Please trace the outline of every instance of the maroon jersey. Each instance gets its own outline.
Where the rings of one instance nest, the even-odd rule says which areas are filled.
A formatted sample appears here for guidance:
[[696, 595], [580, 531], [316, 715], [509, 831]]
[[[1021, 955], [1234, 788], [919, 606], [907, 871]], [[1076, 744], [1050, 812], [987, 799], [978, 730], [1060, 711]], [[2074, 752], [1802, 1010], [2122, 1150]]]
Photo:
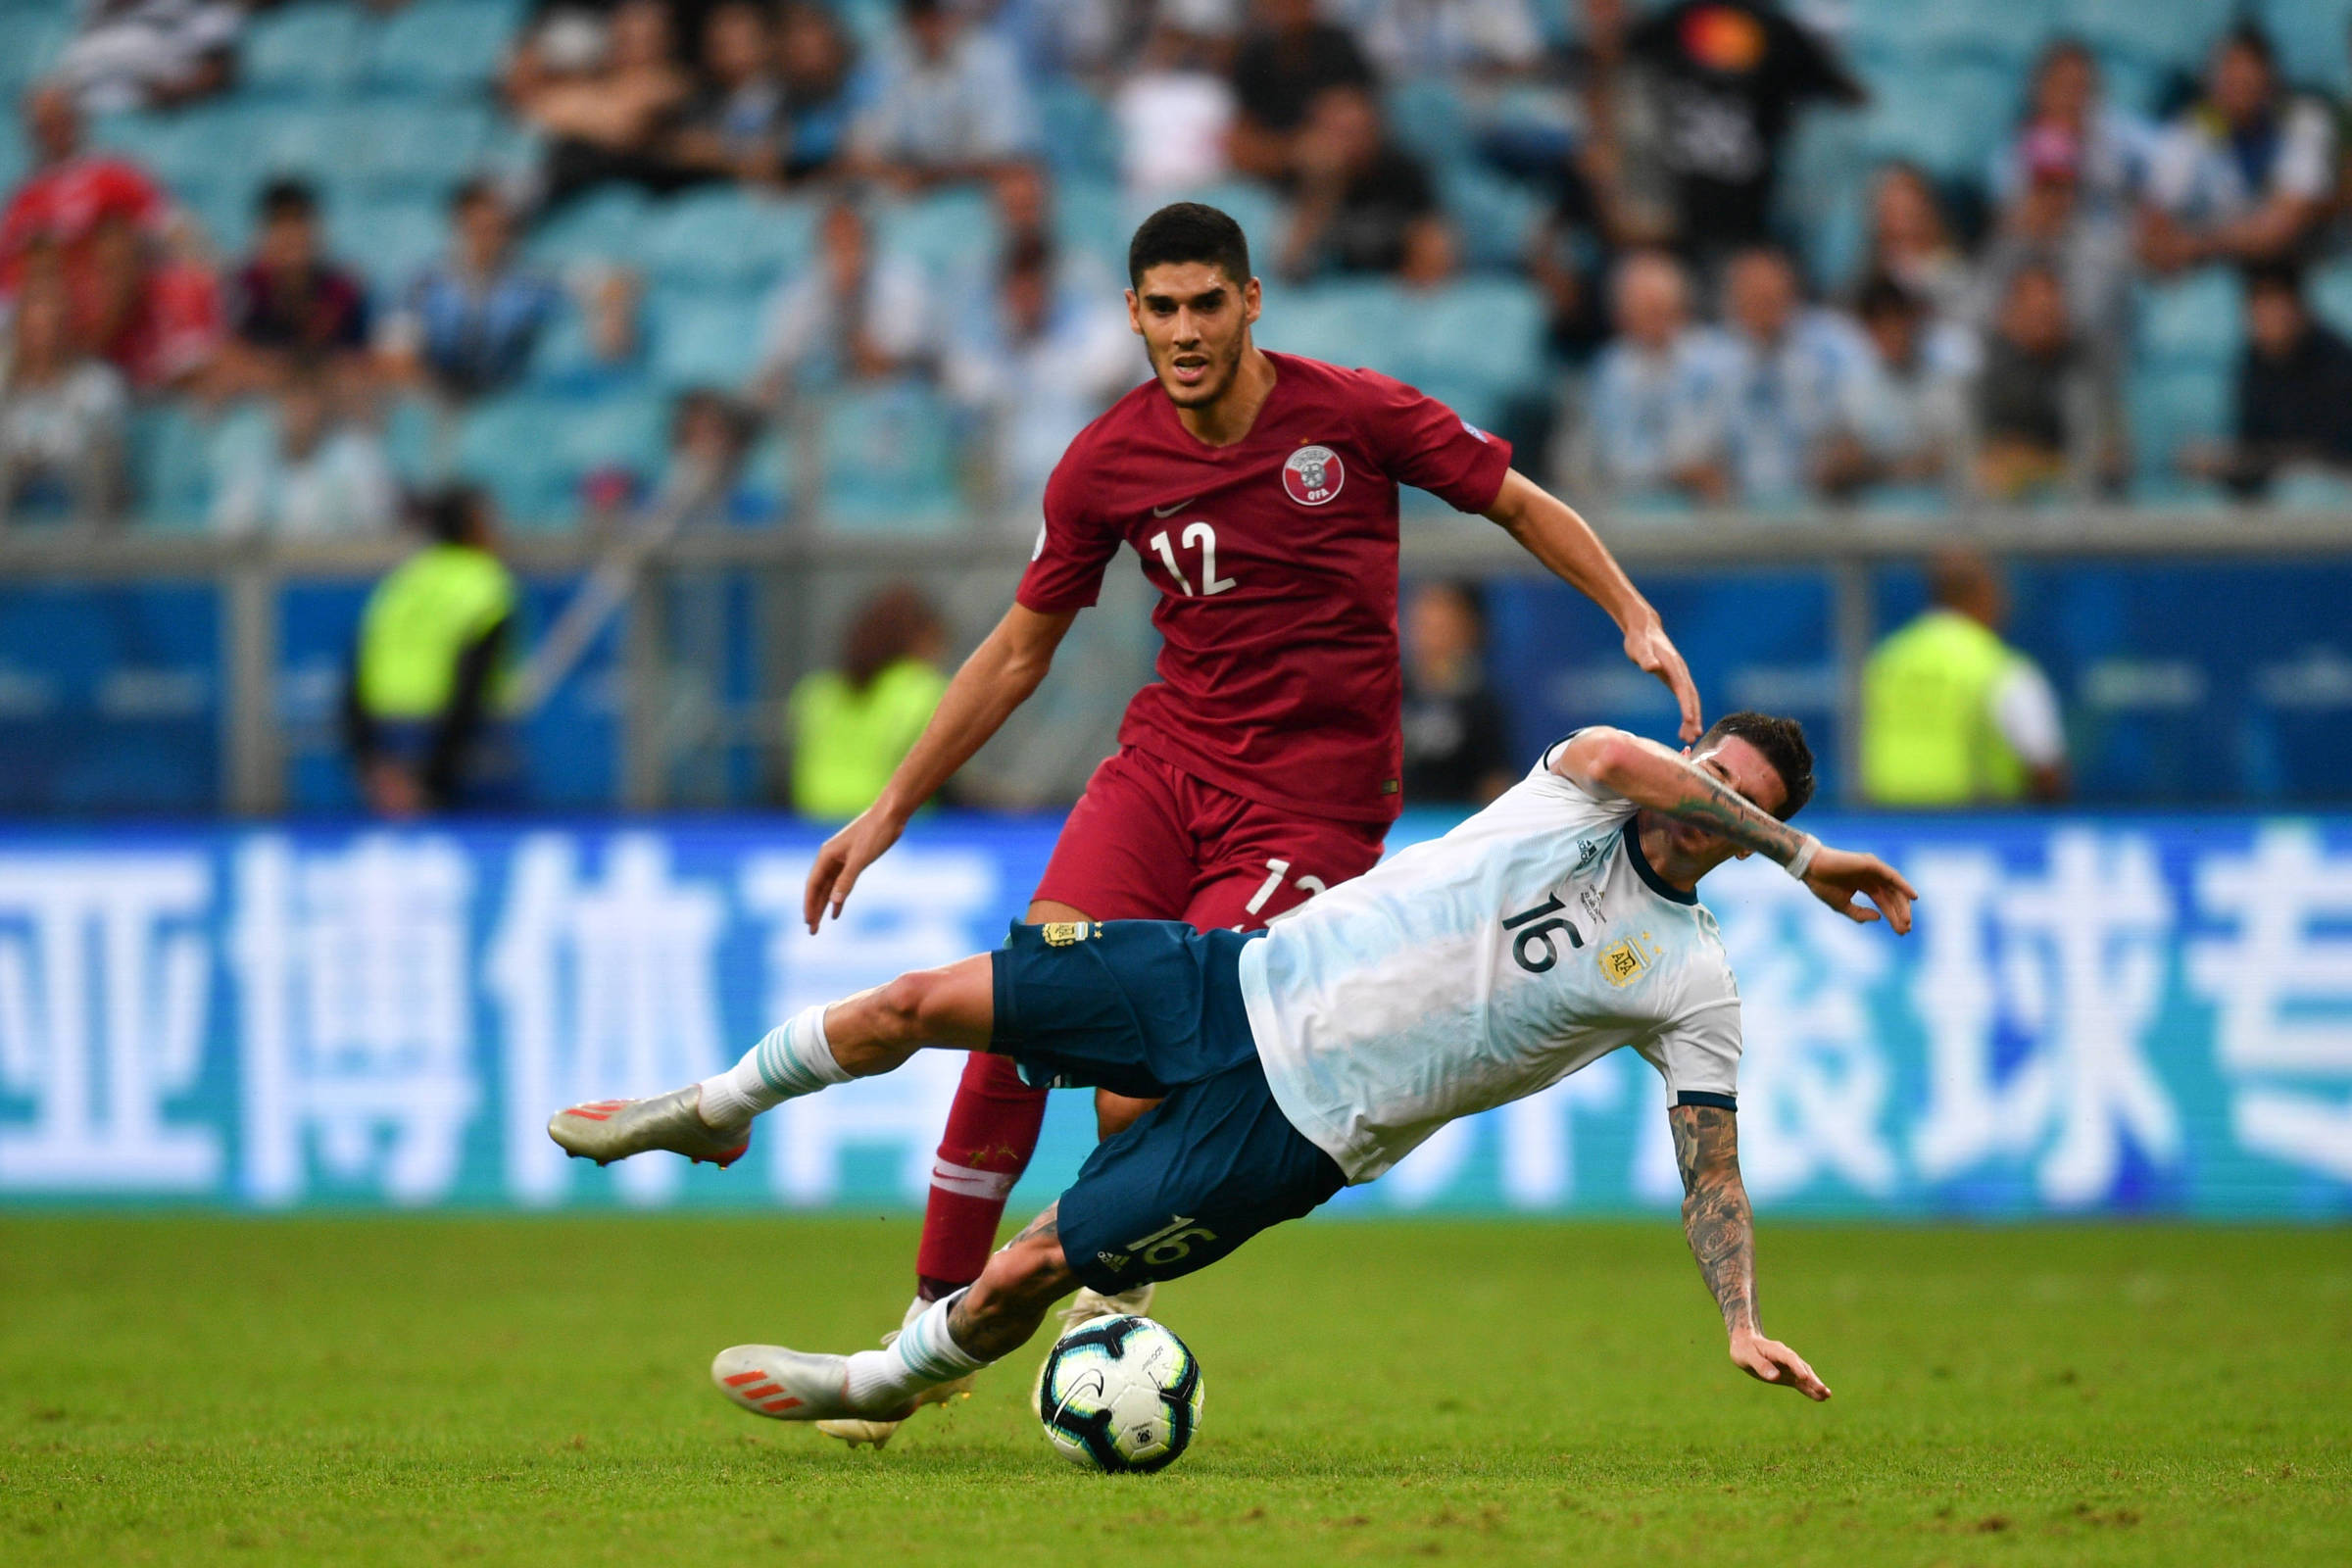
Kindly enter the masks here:
[[1271, 353], [1278, 379], [1247, 438], [1227, 448], [1207, 447], [1189, 433], [1156, 380], [1133, 390], [1075, 438], [1047, 487], [1040, 543], [1015, 598], [1036, 612], [1065, 612], [1095, 604], [1106, 564], [1126, 540], [1162, 596], [1152, 617], [1163, 642], [1152, 682], [1127, 708], [1119, 740], [1247, 799], [1326, 818], [1387, 823], [1400, 807], [1400, 676], [1396, 629], [1398, 484], [1420, 486], [1467, 513], [1494, 503], [1509, 466], [1509, 444], [1473, 427], [1444, 405], [1388, 376]]

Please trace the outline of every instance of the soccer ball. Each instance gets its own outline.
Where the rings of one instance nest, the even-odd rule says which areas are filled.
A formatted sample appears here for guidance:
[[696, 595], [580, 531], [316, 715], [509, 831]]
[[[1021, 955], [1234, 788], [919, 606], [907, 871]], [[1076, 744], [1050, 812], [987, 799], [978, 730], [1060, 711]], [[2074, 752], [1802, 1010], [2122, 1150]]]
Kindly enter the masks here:
[[1038, 1412], [1046, 1434], [1057, 1451], [1075, 1465], [1112, 1473], [1159, 1471], [1175, 1461], [1190, 1446], [1200, 1418], [1204, 1392], [1199, 1361], [1177, 1335], [1153, 1320], [1135, 1316], [1117, 1316], [1087, 1321], [1063, 1333], [1045, 1360], [1038, 1391]]

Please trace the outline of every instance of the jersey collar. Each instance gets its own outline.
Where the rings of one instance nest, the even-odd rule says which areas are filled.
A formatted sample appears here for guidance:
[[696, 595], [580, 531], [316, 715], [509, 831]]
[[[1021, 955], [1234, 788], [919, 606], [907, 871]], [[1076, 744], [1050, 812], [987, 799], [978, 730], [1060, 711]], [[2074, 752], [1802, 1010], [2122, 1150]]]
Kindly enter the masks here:
[[1630, 863], [1642, 882], [1654, 893], [1671, 902], [1686, 906], [1695, 906], [1698, 902], [1695, 892], [1678, 889], [1665, 882], [1648, 862], [1641, 847], [1638, 830], [1639, 813], [1626, 820], [1622, 834]]

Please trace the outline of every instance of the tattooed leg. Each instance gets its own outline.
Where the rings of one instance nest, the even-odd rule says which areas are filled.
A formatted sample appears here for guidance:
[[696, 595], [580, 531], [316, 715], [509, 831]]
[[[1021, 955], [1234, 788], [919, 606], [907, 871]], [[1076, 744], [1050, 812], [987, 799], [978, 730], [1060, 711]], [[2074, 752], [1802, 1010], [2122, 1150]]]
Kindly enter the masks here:
[[975, 1357], [994, 1361], [1031, 1339], [1054, 1303], [1074, 1290], [1079, 1283], [1064, 1258], [1057, 1230], [1057, 1206], [1050, 1206], [991, 1258], [980, 1279], [957, 1299], [948, 1324], [957, 1343]]

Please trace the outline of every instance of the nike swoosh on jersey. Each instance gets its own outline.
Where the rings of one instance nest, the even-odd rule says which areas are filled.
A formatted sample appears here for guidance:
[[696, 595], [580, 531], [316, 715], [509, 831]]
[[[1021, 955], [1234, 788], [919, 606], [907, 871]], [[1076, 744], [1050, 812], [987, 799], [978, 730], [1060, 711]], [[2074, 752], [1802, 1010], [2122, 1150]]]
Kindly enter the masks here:
[[1164, 518], [1191, 505], [1196, 498], [1187, 498], [1184, 500], [1164, 508], [1155, 507], [1151, 509], [1153, 518]]

